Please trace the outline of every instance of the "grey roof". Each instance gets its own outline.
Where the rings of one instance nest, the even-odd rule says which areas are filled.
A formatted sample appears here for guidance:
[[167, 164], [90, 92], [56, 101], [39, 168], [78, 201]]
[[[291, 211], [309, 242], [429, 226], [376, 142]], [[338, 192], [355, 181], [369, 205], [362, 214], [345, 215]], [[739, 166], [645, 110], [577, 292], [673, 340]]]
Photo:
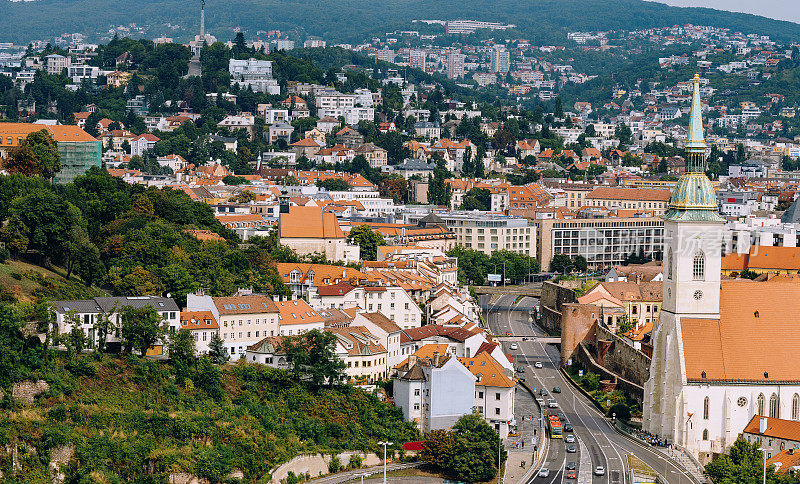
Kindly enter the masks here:
[[143, 296], [139, 297], [99, 297], [86, 300], [54, 301], [50, 304], [56, 312], [63, 313], [74, 311], [81, 313], [97, 313], [101, 312], [109, 313], [113, 311], [115, 307], [118, 310], [126, 306], [130, 306], [136, 308], [151, 306], [158, 311], [179, 311], [179, 308], [173, 299], [157, 296]]
[[440, 127], [438, 122], [419, 121], [414, 124], [414, 128], [438, 128]]
[[796, 199], [782, 215], [781, 220], [782, 223], [800, 223], [800, 198]]
[[396, 170], [428, 170], [433, 171], [436, 167], [436, 163], [427, 163], [421, 160], [417, 159], [406, 159], [403, 163], [395, 167]]

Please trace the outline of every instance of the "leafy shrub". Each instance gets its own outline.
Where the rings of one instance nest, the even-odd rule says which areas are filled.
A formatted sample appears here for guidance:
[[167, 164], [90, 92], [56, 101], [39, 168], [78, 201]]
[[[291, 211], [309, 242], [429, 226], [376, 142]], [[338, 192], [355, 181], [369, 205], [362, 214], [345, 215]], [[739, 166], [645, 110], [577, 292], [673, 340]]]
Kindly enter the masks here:
[[330, 460], [328, 464], [328, 469], [329, 473], [335, 473], [341, 470], [342, 469], [342, 465], [341, 461], [337, 455], [333, 455]]

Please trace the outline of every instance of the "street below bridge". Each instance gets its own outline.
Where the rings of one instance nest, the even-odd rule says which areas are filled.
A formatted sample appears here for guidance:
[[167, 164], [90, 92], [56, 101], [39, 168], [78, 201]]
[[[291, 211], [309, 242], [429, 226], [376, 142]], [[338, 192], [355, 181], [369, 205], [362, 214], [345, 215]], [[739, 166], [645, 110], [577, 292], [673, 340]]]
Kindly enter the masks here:
[[[536, 298], [513, 295], [499, 295], [490, 300], [484, 295], [481, 300], [490, 331], [496, 335], [530, 335], [532, 339], [517, 342], [501, 341], [505, 353], [513, 355], [515, 367], [520, 366], [525, 370], [519, 374], [525, 378], [527, 386], [538, 393], [541, 388], [548, 394], [541, 398], [545, 403], [552, 398], [558, 407], [549, 410], [562, 413], [574, 428], [575, 452], [566, 452], [568, 444], [564, 440], [552, 439], [542, 467], [549, 469], [550, 473], [548, 478], [536, 478], [539, 469], [533, 469], [525, 479], [516, 482], [533, 482], [545, 484], [561, 484], [565, 479], [565, 466], [571, 462], [575, 463], [579, 483], [612, 484], [632, 484], [627, 473], [626, 455], [632, 454], [648, 465], [659, 475], [661, 482], [671, 483], [699, 483], [698, 479], [661, 451], [633, 440], [617, 432], [610, 421], [581, 393], [568, 382], [559, 370], [560, 354], [556, 346], [548, 343], [547, 334], [534, 323], [530, 315], [539, 302]], [[518, 424], [523, 415], [532, 411], [526, 403], [522, 412], [516, 412]], [[517, 398], [524, 401], [523, 392], [528, 393], [523, 387], [518, 385]], [[594, 469], [601, 465], [606, 472], [601, 476], [594, 476]], [[540, 431], [528, 445], [546, 438]], [[552, 393], [555, 387], [559, 387], [560, 393]], [[543, 368], [535, 368], [538, 361]]]

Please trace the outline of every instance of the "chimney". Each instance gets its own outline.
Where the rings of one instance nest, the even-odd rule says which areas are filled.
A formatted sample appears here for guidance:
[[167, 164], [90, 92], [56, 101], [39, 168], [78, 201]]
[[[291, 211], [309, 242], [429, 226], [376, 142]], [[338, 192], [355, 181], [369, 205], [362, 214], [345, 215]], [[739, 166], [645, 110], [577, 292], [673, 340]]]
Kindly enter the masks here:
[[414, 366], [417, 362], [417, 355], [413, 354], [409, 356], [408, 361], [408, 365], [409, 369]]
[[762, 434], [767, 430], [767, 419], [766, 417], [762, 417], [761, 416], [760, 421], [759, 433]]
[[434, 367], [438, 367], [440, 358], [439, 352], [434, 352], [433, 355], [433, 365]]

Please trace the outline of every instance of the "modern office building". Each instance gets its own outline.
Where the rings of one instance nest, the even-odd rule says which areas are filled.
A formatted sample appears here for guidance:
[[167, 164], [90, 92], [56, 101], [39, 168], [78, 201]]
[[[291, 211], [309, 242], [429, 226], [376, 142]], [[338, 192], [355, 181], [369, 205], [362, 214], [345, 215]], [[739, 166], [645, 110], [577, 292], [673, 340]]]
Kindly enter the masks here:
[[580, 255], [586, 259], [590, 270], [607, 269], [623, 263], [632, 255], [648, 257], [657, 260], [661, 260], [664, 243], [664, 225], [662, 219], [655, 217], [633, 217], [627, 218], [612, 217], [608, 218], [564, 219], [537, 219], [533, 221], [536, 227], [536, 257], [540, 262], [543, 269], [548, 269], [554, 254], [566, 254], [572, 257]]

